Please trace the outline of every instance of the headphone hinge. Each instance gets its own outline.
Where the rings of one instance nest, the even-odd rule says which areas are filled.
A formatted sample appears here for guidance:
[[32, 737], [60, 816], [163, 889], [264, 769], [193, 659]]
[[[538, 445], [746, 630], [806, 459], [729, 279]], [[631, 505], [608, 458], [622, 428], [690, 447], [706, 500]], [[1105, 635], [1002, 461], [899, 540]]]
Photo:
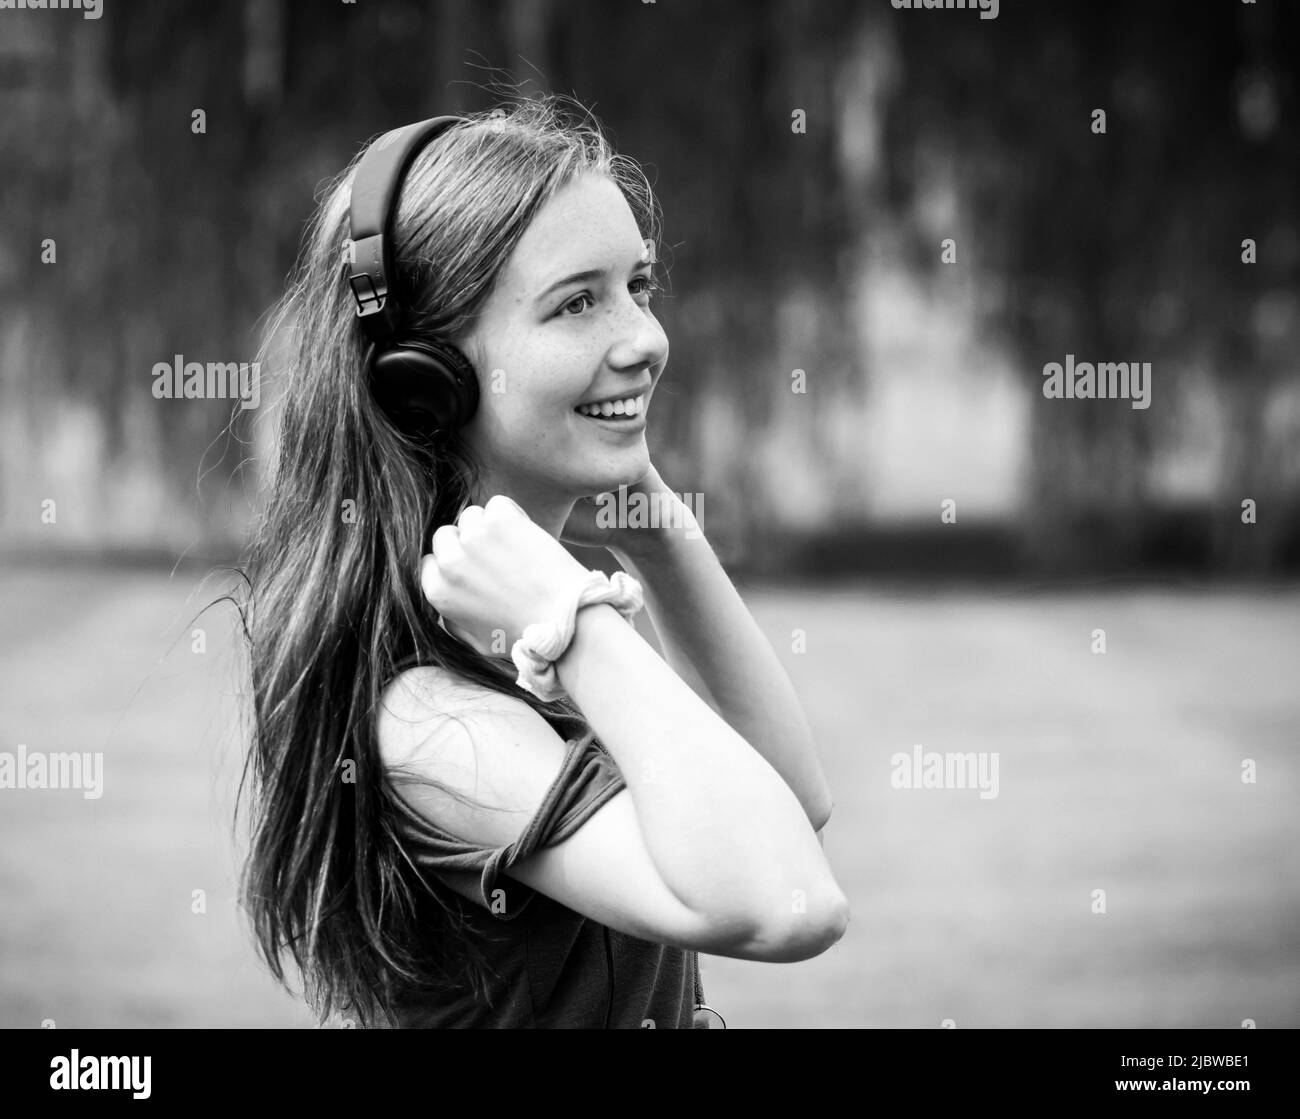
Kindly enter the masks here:
[[[386, 301], [386, 291], [377, 288], [373, 278], [366, 273], [349, 276], [349, 282], [357, 307], [357, 318], [363, 318], [383, 311]], [[369, 291], [360, 291], [360, 285], [364, 285]]]

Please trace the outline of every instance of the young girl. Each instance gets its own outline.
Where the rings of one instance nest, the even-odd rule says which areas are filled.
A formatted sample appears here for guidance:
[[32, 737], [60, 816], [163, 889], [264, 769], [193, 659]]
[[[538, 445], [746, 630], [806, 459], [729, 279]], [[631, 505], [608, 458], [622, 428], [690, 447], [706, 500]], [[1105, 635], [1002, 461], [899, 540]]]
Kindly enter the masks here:
[[[348, 264], [354, 163], [323, 197], [277, 320], [287, 336], [284, 401], [273, 487], [252, 555], [252, 834], [243, 892], [263, 957], [283, 984], [287, 956], [299, 969], [322, 1021], [335, 1014], [365, 1026], [688, 1028], [718, 1019], [702, 1008], [697, 952], [777, 963], [819, 955], [843, 935], [849, 911], [818, 842], [832, 803], [805, 717], [786, 674], [685, 506], [665, 485], [649, 459], [644, 420], [668, 356], [668, 341], [651, 308], [658, 205], [640, 168], [611, 150], [595, 122], [546, 97], [461, 120], [431, 139], [402, 176], [386, 237], [403, 342], [454, 346], [473, 369], [479, 402], [455, 429], [413, 433], [378, 388], [377, 361]], [[609, 495], [623, 487], [664, 511], [652, 528], [622, 526]], [[628, 574], [593, 576], [559, 541], [609, 549]], [[661, 639], [667, 662], [628, 623], [643, 601]]]

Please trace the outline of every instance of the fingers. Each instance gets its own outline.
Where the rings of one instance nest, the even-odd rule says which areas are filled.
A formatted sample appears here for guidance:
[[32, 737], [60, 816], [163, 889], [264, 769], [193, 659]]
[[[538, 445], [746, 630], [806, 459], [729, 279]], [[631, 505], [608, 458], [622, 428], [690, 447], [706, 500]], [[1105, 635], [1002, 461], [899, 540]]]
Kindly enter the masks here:
[[444, 566], [455, 561], [463, 555], [463, 548], [461, 544], [459, 527], [453, 525], [443, 525], [433, 532], [431, 554], [438, 564]]
[[431, 539], [430, 551], [421, 557], [419, 571], [419, 582], [424, 599], [440, 613], [445, 600], [445, 582], [440, 567], [440, 562], [452, 554], [452, 549], [459, 549], [458, 531], [455, 526], [444, 525], [435, 530]]
[[482, 520], [486, 514], [484, 508], [476, 505], [469, 505], [461, 512], [456, 521], [456, 527], [463, 532], [469, 531]]
[[514, 500], [503, 494], [498, 494], [489, 499], [485, 506], [469, 505], [462, 509], [452, 526], [442, 526], [434, 534], [434, 542], [438, 540], [439, 533], [446, 533], [444, 539], [452, 539], [452, 533], [448, 529], [457, 530], [461, 533], [470, 533], [489, 515], [494, 518], [502, 515], [517, 516], [529, 519], [527, 513]]
[[446, 601], [448, 579], [455, 583], [466, 571], [466, 544], [473, 548], [475, 541], [484, 530], [485, 523], [498, 521], [502, 518], [530, 520], [524, 510], [508, 496], [498, 494], [489, 499], [485, 506], [468, 505], [458, 514], [455, 524], [445, 524], [437, 528], [432, 535], [430, 552], [421, 557], [420, 584], [427, 600], [441, 612], [441, 604]]
[[499, 494], [490, 498], [486, 504], [485, 510], [490, 513], [499, 513], [503, 512], [516, 514], [527, 519], [527, 514], [522, 507], [506, 495]]

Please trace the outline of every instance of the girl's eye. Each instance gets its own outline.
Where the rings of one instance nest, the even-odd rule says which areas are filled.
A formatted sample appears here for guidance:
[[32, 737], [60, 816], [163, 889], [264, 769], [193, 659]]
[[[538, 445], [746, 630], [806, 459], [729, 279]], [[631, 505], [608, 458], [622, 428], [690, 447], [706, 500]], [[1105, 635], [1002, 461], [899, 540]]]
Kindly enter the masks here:
[[[589, 302], [594, 306], [594, 301], [591, 300], [591, 296], [586, 292], [580, 293], [567, 303], [562, 306], [561, 311], [567, 312], [581, 301], [585, 300]], [[585, 308], [579, 305], [579, 313]]]
[[641, 275], [633, 278], [631, 284], [641, 284], [642, 286], [637, 289], [634, 294], [640, 294], [650, 298], [656, 293], [660, 291], [661, 287], [651, 275]]
[[[644, 296], [648, 299], [661, 290], [661, 286], [649, 275], [640, 275], [635, 277], [629, 282], [629, 286], [638, 285], [633, 288], [633, 294], [637, 296]], [[583, 313], [588, 303], [594, 307], [595, 303], [590, 294], [585, 291], [580, 293], [561, 307], [561, 312], [572, 316]]]

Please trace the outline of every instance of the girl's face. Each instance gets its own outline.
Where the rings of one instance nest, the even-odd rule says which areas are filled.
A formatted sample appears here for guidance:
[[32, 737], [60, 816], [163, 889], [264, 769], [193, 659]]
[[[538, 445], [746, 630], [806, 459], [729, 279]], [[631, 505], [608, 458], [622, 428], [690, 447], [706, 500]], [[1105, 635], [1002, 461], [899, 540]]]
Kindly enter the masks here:
[[[540, 209], [508, 260], [472, 331], [460, 344], [480, 375], [480, 405], [464, 434], [486, 470], [484, 500], [495, 493], [508, 493], [538, 520], [561, 518], [575, 499], [639, 481], [651, 466], [644, 433], [647, 406], [669, 355], [668, 339], [648, 304], [653, 285], [651, 257], [623, 194], [609, 178], [589, 173], [575, 177]], [[590, 414], [612, 410], [589, 404], [616, 401], [610, 416]]]

